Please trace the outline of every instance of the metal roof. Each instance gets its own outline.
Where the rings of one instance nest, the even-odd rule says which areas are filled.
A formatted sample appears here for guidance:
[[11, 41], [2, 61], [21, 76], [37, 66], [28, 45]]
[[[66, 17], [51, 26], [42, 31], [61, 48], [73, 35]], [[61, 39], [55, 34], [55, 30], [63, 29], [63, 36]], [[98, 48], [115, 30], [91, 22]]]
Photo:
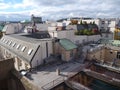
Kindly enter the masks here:
[[66, 50], [71, 50], [77, 48], [77, 46], [71, 41], [67, 39], [60, 39], [60, 41], [59, 42], [62, 47]]
[[46, 41], [51, 40], [51, 38], [47, 39], [35, 39], [37, 38], [22, 36], [25, 35], [30, 35], [28, 34], [24, 34], [26, 33], [22, 34], [17, 34], [5, 35], [1, 38], [3, 39], [0, 39], [0, 45], [5, 48], [5, 49], [9, 51], [23, 60], [24, 60], [30, 63], [30, 62], [34, 56], [35, 53], [38, 48], [42, 43], [42, 41]]

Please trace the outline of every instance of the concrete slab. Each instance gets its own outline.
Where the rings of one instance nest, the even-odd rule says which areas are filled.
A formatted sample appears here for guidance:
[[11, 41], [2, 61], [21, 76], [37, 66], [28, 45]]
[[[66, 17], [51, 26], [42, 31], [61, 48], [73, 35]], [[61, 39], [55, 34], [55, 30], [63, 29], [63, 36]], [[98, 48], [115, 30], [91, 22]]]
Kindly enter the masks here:
[[[40, 89], [48, 90], [49, 89], [60, 84], [61, 83], [65, 81], [63, 80], [66, 80], [70, 77], [78, 73], [79, 71], [83, 69], [85, 65], [75, 61], [71, 61], [73, 62], [65, 63], [57, 63], [49, 65], [43, 67], [39, 67], [33, 70], [31, 70], [33, 71], [29, 73], [27, 77], [31, 82], [32, 80], [33, 84], [34, 84]], [[60, 74], [58, 76], [56, 70], [58, 69], [60, 70]]]

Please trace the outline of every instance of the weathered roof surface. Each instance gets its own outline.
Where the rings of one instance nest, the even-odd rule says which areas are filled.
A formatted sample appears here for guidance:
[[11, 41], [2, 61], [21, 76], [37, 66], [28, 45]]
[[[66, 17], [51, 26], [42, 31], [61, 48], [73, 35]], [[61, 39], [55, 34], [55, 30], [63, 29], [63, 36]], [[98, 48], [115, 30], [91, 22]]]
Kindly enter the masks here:
[[109, 40], [109, 43], [110, 41], [112, 45], [116, 46], [120, 46], [120, 40]]
[[[24, 60], [30, 63], [30, 62], [34, 56], [35, 53], [39, 46], [41, 45], [42, 41], [48, 40], [52, 39], [50, 38], [45, 39], [47, 38], [41, 38], [43, 39], [39, 38], [37, 39], [31, 36], [23, 36], [26, 35], [30, 35], [28, 34], [24, 34], [26, 33], [22, 34], [17, 34], [5, 35], [1, 38], [3, 39], [0, 39], [0, 45], [6, 49], [11, 52], [15, 55], [16, 55], [23, 60]], [[31, 53], [31, 54], [28, 53], [32, 52]], [[44, 35], [43, 33], [42, 35]]]
[[99, 39], [97, 42], [97, 43], [102, 44], [108, 44], [109, 43], [109, 39]]
[[0, 25], [0, 31], [2, 31], [4, 27], [5, 26]]
[[[3, 36], [1, 40], [0, 41], [0, 45], [10, 52], [14, 55], [15, 55], [21, 59], [26, 61], [30, 63], [31, 60], [34, 55], [34, 54], [36, 51], [39, 45], [37, 44], [26, 42], [22, 40], [20, 40], [16, 38], [10, 37], [8, 34], [7, 36]], [[31, 55], [28, 54], [29, 50], [32, 50]], [[25, 50], [22, 50], [23, 49]]]
[[[67, 77], [71, 76], [71, 77], [73, 76], [78, 72], [82, 70], [85, 66], [85, 64], [81, 64], [78, 60], [77, 62], [75, 61], [67, 63], [56, 62], [46, 66], [40, 67], [36, 68], [38, 69], [33, 69], [32, 72], [30, 72], [28, 76], [25, 76], [32, 82], [33, 82], [34, 85], [38, 86], [38, 89], [41, 90], [49, 90], [54, 87], [58, 85], [63, 82], [64, 82], [64, 80], [68, 79]], [[60, 73], [60, 75], [58, 75], [57, 76], [56, 71], [59, 67]]]
[[105, 39], [102, 39], [98, 40], [98, 43], [103, 44], [109, 44], [113, 46], [118, 46], [119, 48], [120, 44], [120, 40], [113, 40]]
[[66, 50], [71, 50], [77, 48], [77, 46], [71, 41], [67, 39], [60, 39], [60, 41], [59, 42], [62, 47]]

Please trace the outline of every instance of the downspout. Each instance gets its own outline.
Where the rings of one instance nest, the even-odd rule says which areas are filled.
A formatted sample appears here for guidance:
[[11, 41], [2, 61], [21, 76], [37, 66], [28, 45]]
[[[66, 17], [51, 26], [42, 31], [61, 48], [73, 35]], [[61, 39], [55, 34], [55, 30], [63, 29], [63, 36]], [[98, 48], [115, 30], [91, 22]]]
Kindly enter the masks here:
[[[30, 61], [30, 67], [33, 67], [32, 66], [32, 62], [37, 52], [40, 47], [40, 45], [39, 45], [33, 56]], [[31, 70], [32, 68], [29, 69]]]

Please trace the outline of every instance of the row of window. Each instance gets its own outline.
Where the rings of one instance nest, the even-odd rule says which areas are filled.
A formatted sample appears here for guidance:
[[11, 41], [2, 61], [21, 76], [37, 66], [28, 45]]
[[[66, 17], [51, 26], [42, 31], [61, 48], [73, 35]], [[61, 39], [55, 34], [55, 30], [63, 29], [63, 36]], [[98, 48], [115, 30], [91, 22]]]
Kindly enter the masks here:
[[[2, 42], [9, 46], [15, 47], [16, 46], [16, 49], [19, 49], [22, 45], [19, 44], [18, 45], [15, 42], [12, 42], [12, 40], [7, 40], [3, 38], [1, 39]], [[33, 49], [29, 49], [27, 54], [26, 54], [31, 55], [33, 51]], [[26, 47], [24, 46], [21, 49], [22, 52], [24, 52], [26, 50]], [[16, 45], [17, 45], [17, 46]]]

